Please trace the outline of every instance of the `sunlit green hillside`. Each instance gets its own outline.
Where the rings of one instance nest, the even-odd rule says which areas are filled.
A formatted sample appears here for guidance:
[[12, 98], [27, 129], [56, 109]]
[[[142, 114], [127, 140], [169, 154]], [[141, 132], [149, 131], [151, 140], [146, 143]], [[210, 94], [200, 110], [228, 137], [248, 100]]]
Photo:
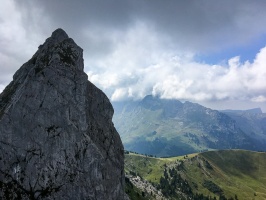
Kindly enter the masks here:
[[[204, 197], [235, 199], [257, 199], [259, 200], [266, 199], [266, 153], [262, 152], [255, 152], [240, 150], [224, 150], [222, 151], [214, 151], [169, 158], [160, 158], [148, 157], [136, 154], [126, 154], [125, 159], [125, 170], [127, 174], [137, 175], [150, 182], [159, 188], [163, 181], [167, 180], [166, 183], [169, 184], [168, 188], [164, 188], [165, 194], [169, 193], [168, 198], [173, 199], [181, 191], [188, 195], [202, 194]], [[173, 190], [173, 177], [179, 177], [180, 180], [188, 182], [187, 190], [183, 189], [183, 190], [178, 189], [182, 184], [177, 182]]]

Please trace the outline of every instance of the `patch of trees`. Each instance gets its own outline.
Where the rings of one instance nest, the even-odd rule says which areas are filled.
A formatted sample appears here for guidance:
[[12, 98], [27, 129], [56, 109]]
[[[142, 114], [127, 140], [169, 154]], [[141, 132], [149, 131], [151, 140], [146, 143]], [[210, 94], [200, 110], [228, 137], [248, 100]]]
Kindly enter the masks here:
[[137, 176], [137, 174], [133, 171], [129, 171], [129, 174], [133, 176]]
[[203, 186], [213, 193], [219, 196], [219, 198], [214, 197], [210, 196], [206, 196], [202, 194], [198, 193], [193, 193], [191, 186], [190, 186], [188, 181], [183, 178], [182, 177], [178, 171], [180, 169], [184, 170], [184, 167], [182, 162], [181, 166], [174, 168], [169, 169], [165, 168], [163, 176], [160, 179], [160, 181], [157, 187], [158, 190], [161, 190], [162, 194], [167, 197], [179, 197], [177, 196], [181, 194], [179, 193], [181, 192], [186, 195], [189, 199], [198, 200], [238, 200], [237, 196], [236, 194], [234, 199], [232, 197], [228, 199], [224, 196], [223, 191], [220, 187], [211, 181], [206, 180], [205, 182], [204, 180]]
[[223, 190], [217, 185], [213, 182], [209, 180], [204, 180], [203, 184], [202, 185], [210, 191], [215, 194], [221, 195], [223, 194]]
[[182, 178], [175, 168], [174, 168], [167, 170], [166, 168], [164, 171], [164, 175], [160, 178], [160, 182], [158, 186], [158, 189], [161, 189], [162, 194], [169, 197], [170, 196], [176, 196], [177, 194], [177, 190], [182, 192], [183, 193], [188, 194], [192, 194], [192, 190], [187, 181]]
[[206, 160], [205, 159], [206, 168], [210, 169], [208, 170], [213, 170], [213, 168], [210, 163]]

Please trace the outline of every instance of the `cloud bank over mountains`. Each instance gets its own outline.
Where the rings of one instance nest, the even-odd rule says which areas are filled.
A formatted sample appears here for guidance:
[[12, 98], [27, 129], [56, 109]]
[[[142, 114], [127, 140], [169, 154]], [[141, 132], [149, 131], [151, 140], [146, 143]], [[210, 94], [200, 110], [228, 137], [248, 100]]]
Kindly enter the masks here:
[[[134, 99], [141, 98], [150, 93], [161, 96], [163, 98], [172, 98], [195, 101], [230, 100], [248, 100], [256, 102], [266, 102], [266, 89], [265, 85], [266, 75], [266, 46], [256, 55], [256, 59], [251, 62], [248, 61], [241, 63], [238, 56], [231, 58], [228, 62], [223, 65], [212, 65], [195, 62], [191, 56], [180, 56], [163, 55], [156, 63], [140, 69], [132, 64], [127, 64], [130, 60], [130, 56], [120, 56], [124, 50], [121, 50], [121, 54], [115, 54], [111, 57], [116, 63], [117, 69], [114, 71], [108, 67], [110, 60], [103, 64], [103, 73], [95, 73], [92, 71], [88, 71], [89, 79], [104, 90], [109, 92], [113, 101], [126, 100], [128, 97]], [[127, 67], [125, 71], [122, 66], [126, 63]]]
[[[170, 0], [166, 2], [158, 0], [150, 1], [113, 0], [107, 1], [100, 0], [80, 1], [64, 0], [66, 1], [39, 0], [33, 1], [3, 0], [0, 10], [0, 91], [11, 81], [13, 73], [37, 50], [38, 45], [58, 27], [63, 28], [84, 50], [85, 69], [91, 81], [102, 89], [114, 101], [129, 99], [137, 99], [149, 94], [159, 95], [165, 98], [176, 98], [184, 100], [214, 102], [229, 107], [234, 107], [237, 101], [243, 102], [243, 108], [248, 106], [262, 106], [266, 112], [266, 55], [265, 51], [266, 39], [266, 27], [264, 23], [266, 19], [266, 1], [262, 0], [248, 1], [250, 0], [220, 1], [203, 0], [181, 1]], [[241, 49], [249, 48], [253, 43], [259, 44], [255, 51], [248, 52], [255, 59], [248, 59], [242, 56]], [[197, 59], [206, 55], [211, 56], [218, 53], [221, 57], [214, 64], [206, 60]], [[228, 49], [237, 49], [241, 51], [227, 53]], [[234, 101], [234, 105], [230, 105], [230, 101]]]

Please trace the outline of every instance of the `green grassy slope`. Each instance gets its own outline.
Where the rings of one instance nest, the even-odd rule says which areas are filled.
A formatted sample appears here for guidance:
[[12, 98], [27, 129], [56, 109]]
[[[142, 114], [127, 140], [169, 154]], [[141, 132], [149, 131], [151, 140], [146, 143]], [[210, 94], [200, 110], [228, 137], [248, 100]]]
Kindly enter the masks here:
[[[135, 154], [129, 154], [125, 156], [125, 169], [126, 173], [135, 173], [156, 185], [159, 183], [160, 179], [163, 175], [165, 169], [178, 169], [178, 172], [184, 180], [187, 180], [195, 195], [197, 193], [207, 196], [218, 197], [221, 193], [227, 198], [235, 198], [235, 194], [240, 199], [266, 199], [266, 153], [255, 152], [240, 150], [225, 150], [221, 151], [213, 151], [197, 154], [191, 154], [186, 157], [182, 156], [169, 158], [153, 158]], [[182, 163], [183, 167], [182, 168], [178, 167]], [[216, 190], [220, 192], [210, 192]]]
[[266, 199], [266, 153], [253, 152], [249, 151], [239, 150], [226, 150], [222, 151], [218, 151], [208, 152], [200, 154], [200, 158], [205, 159], [209, 162], [213, 169], [211, 170], [207, 170], [203, 168], [196, 170], [202, 174], [197, 173], [197, 177], [188, 165], [187, 166], [188, 170], [187, 174], [191, 176], [191, 180], [197, 178], [197, 181], [202, 181], [205, 179], [211, 180], [222, 188], [226, 196], [234, 196], [236, 193], [239, 199]]
[[[135, 173], [139, 176], [152, 183], [158, 183], [164, 171], [165, 167], [170, 165], [174, 165], [185, 159], [184, 156], [173, 157], [169, 158], [158, 158], [150, 157], [138, 154], [130, 153], [125, 155], [125, 172], [129, 174], [133, 172], [134, 173]], [[198, 154], [190, 154], [186, 159], [194, 157], [194, 156]]]

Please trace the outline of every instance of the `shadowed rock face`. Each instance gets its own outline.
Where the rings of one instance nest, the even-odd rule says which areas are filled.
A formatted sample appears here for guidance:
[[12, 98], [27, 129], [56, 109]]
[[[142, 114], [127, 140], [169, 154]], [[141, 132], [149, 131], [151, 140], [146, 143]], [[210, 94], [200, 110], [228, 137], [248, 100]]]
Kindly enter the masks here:
[[6, 88], [0, 96], [0, 199], [7, 199], [110, 199], [124, 199], [124, 165], [123, 146], [117, 132], [112, 123], [113, 109], [108, 99], [104, 93], [87, 80], [87, 76], [84, 72], [82, 49], [61, 29], [57, 29], [39, 48], [32, 58], [21, 67], [15, 74], [12, 81]]

